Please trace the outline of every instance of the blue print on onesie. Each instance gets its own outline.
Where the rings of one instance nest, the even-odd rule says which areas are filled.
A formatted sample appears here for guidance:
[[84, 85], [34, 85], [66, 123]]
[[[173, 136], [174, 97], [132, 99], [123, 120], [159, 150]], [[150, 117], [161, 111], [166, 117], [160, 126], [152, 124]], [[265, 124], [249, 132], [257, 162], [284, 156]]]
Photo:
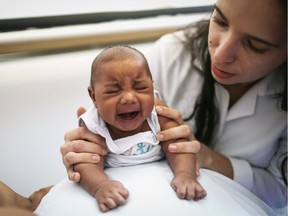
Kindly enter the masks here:
[[135, 146], [131, 147], [129, 150], [129, 155], [133, 155], [133, 156], [141, 154], [144, 154], [150, 151], [151, 149], [152, 151], [153, 145], [145, 144], [142, 142], [140, 143], [139, 143]]

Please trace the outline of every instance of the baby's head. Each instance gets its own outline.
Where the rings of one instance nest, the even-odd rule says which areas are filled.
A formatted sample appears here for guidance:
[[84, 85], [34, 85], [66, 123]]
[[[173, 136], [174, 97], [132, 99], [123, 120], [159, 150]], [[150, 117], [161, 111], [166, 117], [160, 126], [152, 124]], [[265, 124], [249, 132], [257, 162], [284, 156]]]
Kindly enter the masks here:
[[152, 76], [145, 56], [138, 50], [132, 47], [125, 45], [117, 45], [119, 46], [115, 46], [109, 47], [105, 49], [98, 55], [96, 57], [93, 61], [91, 68], [91, 71], [90, 84], [93, 88], [94, 82], [94, 78], [101, 76], [101, 73], [95, 73], [97, 72], [101, 72], [101, 70], [97, 70], [99, 66], [101, 67], [103, 63], [108, 63], [114, 61], [121, 61], [125, 59], [132, 59], [143, 62], [143, 68], [144, 66], [148, 74], [151, 78], [152, 80]]
[[146, 58], [142, 53], [132, 47], [124, 46], [115, 46], [106, 49], [97, 56], [93, 62], [91, 69], [91, 83], [88, 89], [91, 98], [94, 104], [98, 109], [99, 113], [110, 129], [114, 129], [124, 131], [133, 131], [138, 130], [146, 119], [150, 114], [154, 105], [154, 94], [152, 77], [150, 71]]

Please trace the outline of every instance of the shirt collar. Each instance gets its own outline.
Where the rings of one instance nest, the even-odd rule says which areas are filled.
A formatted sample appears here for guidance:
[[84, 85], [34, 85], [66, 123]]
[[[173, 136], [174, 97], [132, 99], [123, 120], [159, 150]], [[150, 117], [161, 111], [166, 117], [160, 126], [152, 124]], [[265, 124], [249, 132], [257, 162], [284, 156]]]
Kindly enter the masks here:
[[246, 116], [254, 115], [257, 99], [258, 96], [270, 96], [279, 94], [283, 91], [284, 85], [283, 79], [285, 79], [285, 70], [278, 68], [265, 77], [259, 81], [244, 94], [228, 111], [229, 105], [229, 93], [224, 87], [217, 83], [215, 83], [216, 96], [218, 103], [220, 115], [220, 121], [228, 121]]

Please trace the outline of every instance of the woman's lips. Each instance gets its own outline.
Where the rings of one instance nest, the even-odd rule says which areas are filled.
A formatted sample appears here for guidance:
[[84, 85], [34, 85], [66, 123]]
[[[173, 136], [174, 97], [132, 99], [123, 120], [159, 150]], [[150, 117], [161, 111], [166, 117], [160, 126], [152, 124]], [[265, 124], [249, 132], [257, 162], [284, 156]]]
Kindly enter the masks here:
[[228, 73], [223, 71], [219, 69], [214, 65], [212, 65], [212, 71], [214, 74], [216, 76], [220, 78], [225, 78], [223, 79], [228, 78], [229, 78], [233, 76], [235, 76], [235, 74]]

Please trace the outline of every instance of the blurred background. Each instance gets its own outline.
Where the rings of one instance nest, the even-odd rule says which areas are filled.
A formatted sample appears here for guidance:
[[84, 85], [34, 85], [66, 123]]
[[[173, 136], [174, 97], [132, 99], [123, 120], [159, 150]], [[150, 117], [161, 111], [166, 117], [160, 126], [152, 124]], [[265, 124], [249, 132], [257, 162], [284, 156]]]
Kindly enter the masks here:
[[199, 19], [208, 18], [215, 0], [191, 0], [187, 1], [163, 0], [128, 1], [110, 0], [101, 1], [97, 0], [63, 0], [59, 1], [29, 0], [23, 1], [9, 0], [1, 0], [0, 15], [0, 154], [0, 180], [22, 195], [27, 196], [39, 189], [58, 182], [66, 176], [66, 171], [63, 165], [59, 149], [64, 142], [64, 132], [77, 127], [76, 111], [79, 106], [90, 107], [91, 103], [87, 91], [89, 81], [91, 64], [96, 55], [106, 47], [113, 44], [127, 44], [139, 49], [149, 58], [154, 41], [166, 33], [175, 31]]

